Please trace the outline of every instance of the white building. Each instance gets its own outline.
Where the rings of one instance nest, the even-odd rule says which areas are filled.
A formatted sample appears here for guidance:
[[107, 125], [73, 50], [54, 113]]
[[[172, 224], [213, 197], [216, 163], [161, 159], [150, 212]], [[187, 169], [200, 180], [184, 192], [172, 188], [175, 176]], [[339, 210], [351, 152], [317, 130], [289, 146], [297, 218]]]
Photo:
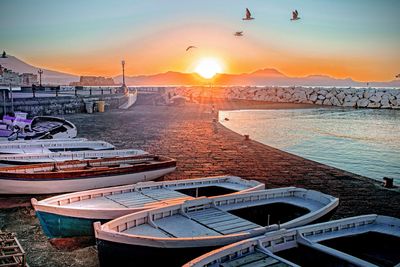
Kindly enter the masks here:
[[2, 85], [9, 86], [10, 84], [14, 86], [30, 86], [33, 84], [37, 84], [38, 82], [38, 78], [36, 74], [28, 73], [26, 73], [20, 74], [11, 70], [5, 68], [0, 65], [0, 85]]
[[20, 85], [21, 83], [21, 78], [19, 74], [17, 73], [2, 67], [0, 66], [0, 85], [10, 85], [8, 84], [16, 85]]
[[33, 84], [37, 85], [38, 83], [38, 75], [30, 73], [24, 73], [19, 75], [20, 77], [22, 87], [23, 86], [31, 86]]

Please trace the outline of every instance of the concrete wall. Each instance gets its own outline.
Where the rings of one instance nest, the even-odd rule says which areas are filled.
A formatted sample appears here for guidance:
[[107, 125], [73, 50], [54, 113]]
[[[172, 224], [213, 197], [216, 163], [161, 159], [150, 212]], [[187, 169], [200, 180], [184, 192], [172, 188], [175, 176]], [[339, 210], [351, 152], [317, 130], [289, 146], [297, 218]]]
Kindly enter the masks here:
[[[92, 102], [94, 103], [100, 100], [106, 101], [107, 109], [111, 109], [118, 108], [122, 104], [127, 101], [126, 97], [122, 94], [115, 94], [113, 95], [108, 95], [69, 97], [50, 97], [22, 98], [14, 99], [13, 103], [14, 111], [18, 111], [27, 112], [30, 116], [43, 115], [58, 115], [75, 113], [86, 112], [85, 103]], [[9, 112], [11, 111], [12, 107], [10, 100], [6, 100], [6, 111]], [[4, 107], [3, 102], [0, 108], [0, 112], [2, 115]]]
[[299, 103], [307, 103], [320, 105], [365, 108], [383, 108], [400, 109], [400, 90], [396, 89], [386, 89], [364, 88], [359, 89], [353, 88], [320, 88], [298, 87], [208, 87], [178, 87], [174, 88], [168, 88], [167, 91], [171, 94], [183, 95], [189, 98], [208, 97], [230, 99], [237, 99], [256, 100], [274, 102]]

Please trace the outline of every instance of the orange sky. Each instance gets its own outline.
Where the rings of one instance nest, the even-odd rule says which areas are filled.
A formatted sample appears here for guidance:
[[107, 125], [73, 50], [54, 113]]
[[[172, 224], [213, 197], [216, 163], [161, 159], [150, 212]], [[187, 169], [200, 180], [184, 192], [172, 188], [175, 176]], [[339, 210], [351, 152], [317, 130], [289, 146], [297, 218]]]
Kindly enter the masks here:
[[[152, 74], [169, 71], [192, 72], [202, 58], [211, 57], [220, 60], [225, 73], [236, 73], [251, 72], [265, 68], [275, 68], [289, 76], [302, 76], [322, 74], [340, 78], [350, 77], [359, 81], [390, 81], [400, 72], [400, 20], [398, 13], [400, 1], [388, 0], [377, 1], [367, 0], [332, 1], [322, 0], [317, 2], [309, 0], [301, 1], [287, 0], [268, 2], [261, 0], [248, 1], [240, 0], [236, 1], [220, 0], [187, 1], [171, 0], [166, 4], [162, 0], [136, 1], [122, 1], [112, 5], [106, 0], [89, 0], [81, 2], [79, 8], [70, 1], [39, 0], [18, 5], [19, 0], [3, 0], [0, 12], [2, 23], [0, 27], [0, 38], [7, 52], [33, 65], [80, 75], [114, 76], [121, 74], [120, 61], [125, 58], [127, 75]], [[245, 22], [241, 20], [246, 6], [252, 10], [255, 20]], [[300, 9], [301, 20], [294, 22], [290, 21], [290, 15], [293, 8]], [[236, 37], [232, 34], [236, 31], [244, 31], [244, 36]], [[185, 52], [188, 45], [194, 45], [199, 48]], [[47, 16], [36, 16], [36, 12], [44, 12]]]

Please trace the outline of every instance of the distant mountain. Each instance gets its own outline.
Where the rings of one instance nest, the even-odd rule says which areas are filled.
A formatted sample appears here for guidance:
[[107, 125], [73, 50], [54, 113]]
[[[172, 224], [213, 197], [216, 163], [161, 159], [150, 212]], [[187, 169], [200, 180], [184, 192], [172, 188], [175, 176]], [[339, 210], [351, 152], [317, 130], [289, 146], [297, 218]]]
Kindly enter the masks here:
[[[146, 75], [126, 77], [126, 84], [131, 85], [210, 85], [208, 84], [227, 86], [231, 85], [246, 86], [319, 86], [358, 87], [367, 86], [367, 82], [358, 82], [350, 78], [340, 79], [324, 75], [312, 75], [304, 77], [291, 77], [287, 76], [275, 69], [267, 68], [250, 73], [236, 74], [216, 74], [213, 79], [207, 80], [194, 73], [169, 72], [152, 75]], [[388, 82], [370, 82], [368, 85], [372, 87], [400, 87], [400, 80], [395, 80]], [[122, 76], [118, 76], [113, 79], [120, 84], [122, 81]]]
[[[197, 85], [206, 84], [207, 80], [204, 79], [196, 73], [185, 73], [169, 71], [167, 72], [158, 74], [150, 75], [128, 76], [125, 77], [126, 83], [128, 85]], [[122, 76], [120, 75], [113, 78], [116, 83], [122, 83]]]
[[[79, 81], [79, 76], [74, 75], [41, 68], [43, 69], [42, 79], [42, 84], [54, 84], [59, 85], [57, 84], [64, 85], [71, 83], [69, 82], [74, 82]], [[5, 68], [10, 69], [15, 72], [22, 73], [29, 73], [38, 74], [39, 67], [33, 66], [21, 60], [14, 56], [8, 55], [8, 58], [0, 58], [0, 64]]]

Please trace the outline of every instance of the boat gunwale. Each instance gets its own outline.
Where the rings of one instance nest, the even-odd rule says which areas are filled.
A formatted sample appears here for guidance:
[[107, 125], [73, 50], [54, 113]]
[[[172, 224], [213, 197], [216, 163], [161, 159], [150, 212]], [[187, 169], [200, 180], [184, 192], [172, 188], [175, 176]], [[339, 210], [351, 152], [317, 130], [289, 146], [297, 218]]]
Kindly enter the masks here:
[[[316, 214], [320, 218], [335, 209], [338, 205], [339, 199], [314, 190], [307, 190], [302, 188], [290, 187], [281, 188], [262, 190], [231, 195], [212, 197], [208, 198], [204, 197], [186, 201], [179, 204], [172, 204], [167, 206], [141, 211], [135, 213], [122, 216], [103, 224], [99, 222], [94, 222], [95, 234], [97, 239], [104, 239], [113, 242], [121, 242], [121, 240], [131, 245], [139, 245], [154, 246], [160, 245], [163, 247], [180, 247], [184, 246], [195, 247], [206, 241], [213, 242], [210, 246], [215, 244], [222, 245], [227, 244], [225, 240], [233, 239], [244, 236], [251, 237], [280, 229], [282, 227], [296, 227], [296, 225], [291, 226], [293, 220], [287, 222], [281, 225], [274, 224], [267, 226], [261, 226], [248, 230], [232, 234], [228, 234], [212, 236], [180, 237], [166, 237], [147, 236], [125, 233], [121, 232], [143, 224], [153, 224], [154, 217], [160, 214], [170, 213], [169, 217], [178, 214], [185, 216], [189, 216], [186, 212], [185, 208], [196, 206], [209, 205], [209, 207], [218, 207], [218, 200], [221, 204], [232, 198], [244, 198], [253, 196], [258, 194], [261, 195], [268, 193], [274, 195], [275, 191], [284, 193], [289, 192], [293, 193], [300, 192], [303, 194], [309, 192], [313, 194], [318, 193], [320, 197], [325, 196], [332, 200], [327, 204], [325, 204], [314, 212], [310, 212], [295, 219], [301, 219], [306, 225]], [[141, 219], [143, 223], [137, 223]], [[183, 242], [190, 240], [190, 243]], [[135, 225], [132, 227], [128, 226]], [[124, 225], [124, 227], [119, 226]]]

